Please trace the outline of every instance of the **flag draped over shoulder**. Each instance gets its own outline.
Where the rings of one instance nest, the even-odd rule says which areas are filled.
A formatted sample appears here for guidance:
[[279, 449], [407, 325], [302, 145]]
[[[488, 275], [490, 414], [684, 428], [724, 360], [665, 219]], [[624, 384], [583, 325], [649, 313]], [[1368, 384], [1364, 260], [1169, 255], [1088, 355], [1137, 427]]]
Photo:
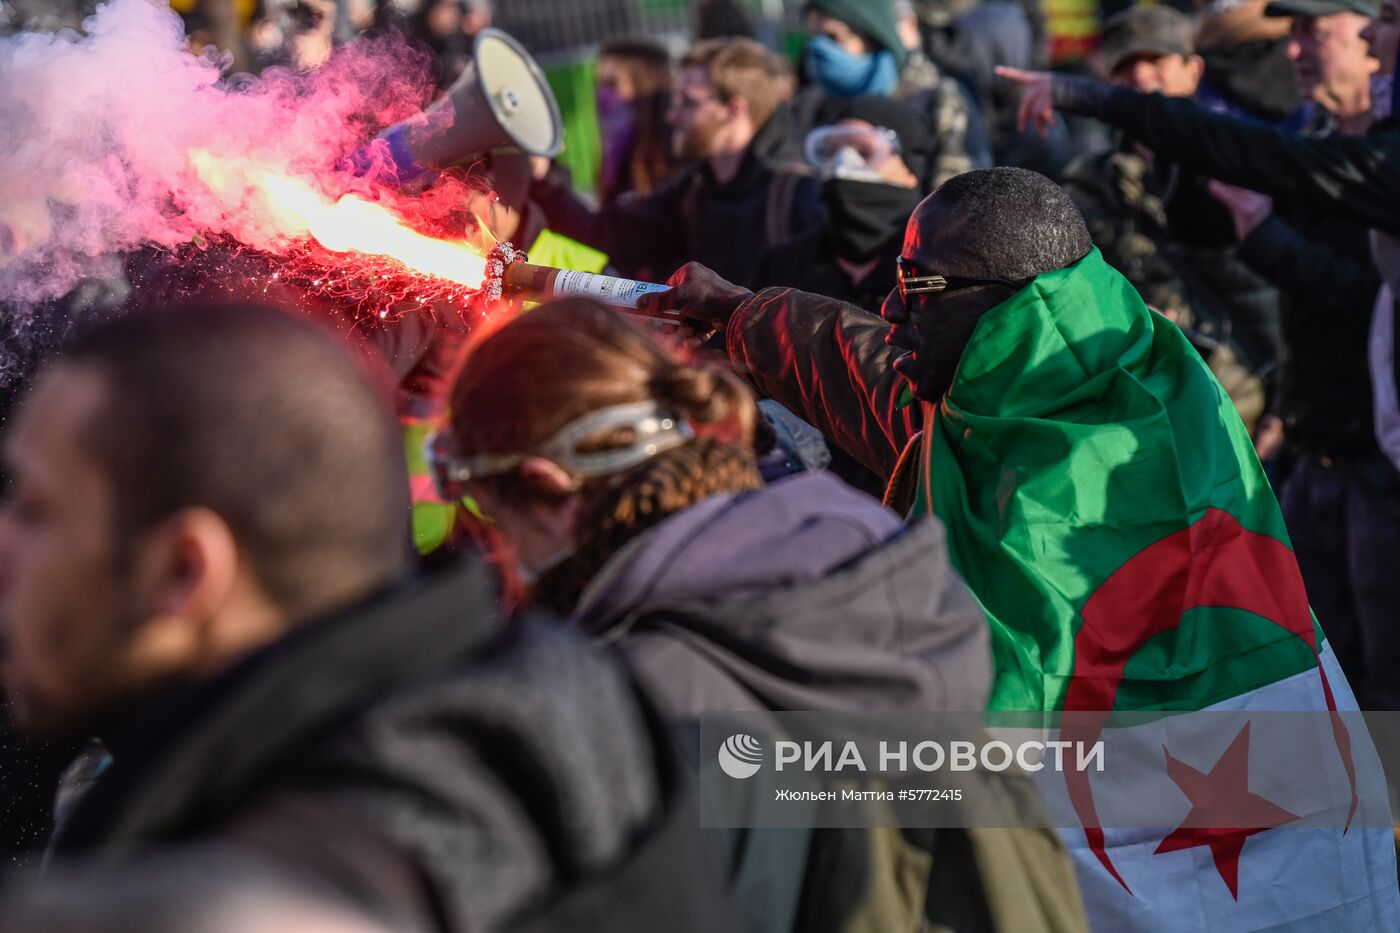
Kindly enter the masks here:
[[[1312, 614], [1278, 505], [1243, 426], [1224, 391], [1176, 326], [1147, 308], [1130, 284], [1094, 250], [1076, 265], [1044, 275], [981, 319], [944, 401], [926, 406], [922, 485], [914, 514], [931, 509], [947, 526], [953, 561], [988, 616], [995, 663], [992, 711], [1354, 710], [1355, 702]], [[1069, 833], [1091, 917], [1102, 928], [1209, 929], [1318, 929], [1385, 928], [1400, 922], [1393, 849], [1375, 831], [1296, 830], [1283, 858], [1282, 832], [1234, 831], [1238, 837], [1198, 839], [1163, 832], [1115, 834], [1093, 829]], [[1065, 790], [1088, 827], [1096, 813], [1090, 779], [1067, 777]], [[1352, 773], [1353, 736], [1338, 721], [1331, 752]], [[1247, 729], [1227, 754], [1246, 768], [1251, 756]], [[1214, 759], [1176, 767], [1175, 774], [1213, 775]], [[1319, 897], [1286, 890], [1311, 876], [1327, 893]], [[1343, 872], [1353, 877], [1333, 893], [1324, 876]]]

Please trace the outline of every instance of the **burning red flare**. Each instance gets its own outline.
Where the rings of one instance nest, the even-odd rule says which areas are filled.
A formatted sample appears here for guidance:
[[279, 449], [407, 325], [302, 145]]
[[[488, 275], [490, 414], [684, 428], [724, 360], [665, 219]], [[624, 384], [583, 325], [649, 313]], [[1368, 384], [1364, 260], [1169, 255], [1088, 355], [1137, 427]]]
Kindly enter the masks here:
[[307, 240], [354, 265], [376, 279], [394, 271], [455, 284], [458, 298], [481, 288], [486, 272], [485, 252], [465, 239], [451, 240], [429, 236], [413, 228], [400, 213], [385, 204], [351, 193], [332, 199], [307, 180], [246, 162], [221, 158], [202, 150], [191, 150], [189, 160], [199, 181], [234, 209], [252, 213], [290, 246]]

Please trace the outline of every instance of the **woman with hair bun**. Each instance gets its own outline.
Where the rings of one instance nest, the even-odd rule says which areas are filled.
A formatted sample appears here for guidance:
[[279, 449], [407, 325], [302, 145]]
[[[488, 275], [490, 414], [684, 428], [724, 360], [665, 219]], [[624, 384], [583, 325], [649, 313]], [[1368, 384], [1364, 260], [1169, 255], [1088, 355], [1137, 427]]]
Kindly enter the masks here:
[[[823, 472], [807, 472], [764, 486], [755, 463], [753, 440], [759, 415], [751, 392], [734, 373], [703, 361], [632, 320], [588, 299], [564, 299], [522, 314], [470, 346], [451, 396], [451, 424], [432, 446], [437, 474], [450, 502], [470, 495], [490, 520], [535, 601], [569, 615], [598, 639], [615, 642], [666, 719], [692, 725], [705, 715], [748, 711], [915, 712], [984, 709], [990, 682], [989, 639], [983, 618], [949, 563], [942, 525], [932, 516], [908, 526], [880, 503]], [[1009, 903], [1033, 923], [992, 929], [1076, 929], [1077, 898], [1063, 924], [1040, 909], [1075, 883], [1059, 838], [1051, 830], [745, 831], [725, 837], [735, 898], [755, 931], [827, 928], [814, 919], [846, 917], [846, 929], [917, 929], [941, 915], [984, 915], [990, 904]], [[936, 898], [909, 880], [910, 866], [922, 865], [932, 885], [930, 850], [936, 841], [942, 852], [963, 852], [955, 884], [945, 875]], [[1017, 775], [969, 775], [979, 794], [1004, 794]]]

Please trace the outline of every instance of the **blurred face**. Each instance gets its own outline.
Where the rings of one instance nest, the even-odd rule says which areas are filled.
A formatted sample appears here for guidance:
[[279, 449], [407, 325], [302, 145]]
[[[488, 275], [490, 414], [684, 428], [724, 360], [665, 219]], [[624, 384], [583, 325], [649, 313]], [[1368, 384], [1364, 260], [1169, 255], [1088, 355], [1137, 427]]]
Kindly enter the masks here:
[[1329, 109], [1335, 110], [1338, 102], [1350, 102], [1364, 95], [1377, 64], [1370, 56], [1360, 34], [1369, 20], [1356, 13], [1344, 12], [1320, 17], [1297, 17], [1293, 18], [1289, 54], [1294, 64], [1303, 93]]
[[[902, 297], [899, 288], [892, 291], [882, 307], [882, 316], [891, 326], [885, 342], [902, 353], [892, 363], [894, 369], [910, 383], [914, 395], [922, 401], [938, 402], [951, 388], [961, 356], [983, 313], [1007, 299], [1013, 292], [999, 285], [974, 285], [950, 288], [940, 292]], [[934, 194], [921, 203], [910, 219], [900, 257], [919, 275], [958, 275], [955, 257], [943, 255], [932, 236], [942, 230], [950, 235], [938, 234], [944, 243], [956, 243], [956, 218], [944, 216]]]
[[604, 58], [599, 61], [595, 77], [595, 84], [599, 91], [609, 90], [619, 101], [630, 102], [636, 99], [636, 90], [630, 74], [616, 59]]
[[729, 119], [729, 110], [719, 99], [705, 69], [700, 67], [689, 67], [682, 70], [668, 115], [668, 121], [672, 128], [672, 148], [677, 157], [683, 159], [705, 158], [715, 154], [719, 147]]
[[462, 29], [463, 21], [463, 10], [461, 4], [455, 0], [439, 0], [431, 5], [428, 11], [427, 22], [430, 30], [435, 36], [444, 37], [454, 34]]
[[1203, 60], [1198, 56], [1185, 56], [1178, 54], [1165, 55], [1138, 55], [1120, 64], [1110, 77], [1112, 83], [1146, 93], [1156, 93], [1171, 97], [1188, 97], [1195, 94], [1203, 73]]
[[1400, 5], [1394, 0], [1384, 0], [1377, 17], [1372, 20], [1361, 33], [1362, 40], [1366, 43], [1370, 54], [1378, 63], [1378, 73], [1385, 75], [1394, 75], [1397, 57], [1397, 49], [1400, 45]]
[[817, 10], [809, 10], [805, 18], [805, 24], [809, 36], [826, 36], [848, 53], [859, 56], [869, 54], [872, 50], [866, 40], [842, 21]]
[[489, 4], [479, 3], [468, 3], [466, 12], [461, 25], [462, 31], [470, 37], [474, 37], [483, 30], [491, 26], [493, 21], [492, 11]]
[[7, 439], [5, 454], [14, 484], [0, 514], [0, 628], [4, 646], [3, 681], [18, 724], [29, 732], [52, 734], [79, 732], [101, 717], [105, 707], [133, 690], [132, 650], [139, 619], [133, 587], [122, 565], [124, 551], [114, 539], [111, 489], [102, 471], [79, 445], [84, 429], [99, 413], [104, 385], [99, 375], [88, 370], [58, 366], [40, 378]]

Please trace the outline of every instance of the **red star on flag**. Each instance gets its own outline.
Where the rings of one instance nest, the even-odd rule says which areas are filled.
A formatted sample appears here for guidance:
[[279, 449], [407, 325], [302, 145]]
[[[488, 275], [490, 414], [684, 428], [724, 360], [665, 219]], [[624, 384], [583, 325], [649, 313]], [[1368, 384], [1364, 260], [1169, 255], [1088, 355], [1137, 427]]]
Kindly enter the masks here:
[[[1162, 841], [1154, 853], [1158, 854], [1209, 845], [1218, 872], [1234, 898], [1238, 901], [1238, 869], [1240, 856], [1247, 837], [1299, 818], [1293, 814], [1248, 790], [1248, 748], [1250, 725], [1246, 724], [1207, 775], [1174, 757], [1164, 748], [1168, 774], [1192, 803], [1192, 808], [1182, 824]], [[1222, 824], [1238, 828], [1214, 828]]]

